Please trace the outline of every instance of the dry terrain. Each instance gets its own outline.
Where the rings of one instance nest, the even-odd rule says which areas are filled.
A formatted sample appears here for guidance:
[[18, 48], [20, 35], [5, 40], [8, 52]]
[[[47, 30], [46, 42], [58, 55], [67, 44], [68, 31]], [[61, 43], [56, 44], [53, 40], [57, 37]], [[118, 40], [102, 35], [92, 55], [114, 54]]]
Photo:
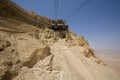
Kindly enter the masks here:
[[[50, 18], [50, 22], [45, 18], [44, 17], [40, 18], [41, 17], [37, 15], [32, 16], [33, 14], [30, 17], [30, 14], [26, 11], [15, 4], [9, 0], [0, 0], [0, 80], [120, 80], [120, 78], [116, 72], [115, 72], [111, 69], [102, 61], [96, 56], [93, 50], [89, 45], [88, 41], [83, 38], [85, 37], [81, 36], [78, 36], [67, 27], [66, 26], [62, 26], [58, 28], [58, 26], [51, 26], [47, 23], [51, 24], [51, 20]], [[45, 22], [41, 22], [42, 19]]]

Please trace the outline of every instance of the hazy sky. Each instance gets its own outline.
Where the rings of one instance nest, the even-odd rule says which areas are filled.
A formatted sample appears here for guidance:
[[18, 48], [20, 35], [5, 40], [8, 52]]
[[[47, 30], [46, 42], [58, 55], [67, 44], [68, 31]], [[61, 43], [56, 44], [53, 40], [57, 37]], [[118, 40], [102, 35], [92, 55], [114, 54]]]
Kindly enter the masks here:
[[[67, 19], [67, 21], [71, 30], [77, 33], [77, 35], [83, 35], [89, 42], [90, 46], [96, 50], [101, 50], [116, 49], [120, 49], [120, 0], [91, 0], [89, 3], [81, 8], [80, 9], [77, 13]], [[54, 0], [11, 0], [18, 4], [22, 7], [26, 9], [28, 11], [32, 10], [36, 12], [36, 13], [40, 15], [49, 17], [54, 19], [55, 18], [54, 9]], [[85, 1], [87, 0], [59, 0], [59, 5], [58, 18], [60, 18], [64, 19], [69, 15]]]

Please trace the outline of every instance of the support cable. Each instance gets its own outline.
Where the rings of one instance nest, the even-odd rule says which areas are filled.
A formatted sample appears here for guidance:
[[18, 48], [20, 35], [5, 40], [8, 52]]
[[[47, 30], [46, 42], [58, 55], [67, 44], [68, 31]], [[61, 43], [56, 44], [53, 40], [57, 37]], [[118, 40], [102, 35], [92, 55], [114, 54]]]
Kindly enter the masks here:
[[75, 14], [82, 8], [87, 5], [90, 1], [91, 0], [87, 0], [85, 1], [77, 8], [69, 15], [63, 20], [68, 20], [69, 18]]
[[54, 4], [55, 16], [55, 20], [57, 20], [58, 14], [59, 2], [59, 0], [54, 0]]

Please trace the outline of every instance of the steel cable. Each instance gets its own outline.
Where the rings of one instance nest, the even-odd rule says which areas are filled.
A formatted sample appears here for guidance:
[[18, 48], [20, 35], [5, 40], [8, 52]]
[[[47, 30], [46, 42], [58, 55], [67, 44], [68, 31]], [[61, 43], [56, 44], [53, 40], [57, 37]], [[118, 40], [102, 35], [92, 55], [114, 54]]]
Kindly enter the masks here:
[[66, 20], [67, 21], [70, 17], [77, 13], [80, 9], [90, 2], [90, 0], [87, 0], [85, 1], [77, 8], [69, 15], [63, 20]]
[[59, 2], [59, 0], [54, 0], [54, 4], [55, 16], [56, 21], [57, 20], [58, 14]]

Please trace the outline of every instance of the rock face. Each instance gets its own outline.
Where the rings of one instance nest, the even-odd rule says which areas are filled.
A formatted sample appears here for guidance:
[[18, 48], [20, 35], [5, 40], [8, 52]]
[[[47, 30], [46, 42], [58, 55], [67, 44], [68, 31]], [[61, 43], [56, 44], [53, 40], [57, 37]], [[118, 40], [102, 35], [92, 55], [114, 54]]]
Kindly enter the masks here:
[[107, 67], [107, 65], [102, 62], [102, 61], [98, 59], [94, 53], [93, 49], [91, 49], [88, 43], [84, 38], [83, 36], [76, 36], [75, 33], [71, 32], [70, 30], [62, 31], [55, 31], [46, 27], [47, 28], [41, 28], [41, 29], [31, 24], [29, 24], [23, 21], [14, 19], [10, 17], [0, 16], [0, 80], [120, 80], [119, 76], [117, 76], [117, 74]]
[[78, 37], [69, 32], [70, 38], [59, 38], [59, 37], [55, 31], [48, 29], [37, 29], [39, 30], [34, 30], [30, 32], [12, 33], [8, 31], [0, 31], [0, 79], [3, 80], [111, 80], [119, 80], [119, 78], [116, 73], [111, 70], [101, 61], [96, 57], [93, 51], [89, 46], [88, 43], [82, 36]]

